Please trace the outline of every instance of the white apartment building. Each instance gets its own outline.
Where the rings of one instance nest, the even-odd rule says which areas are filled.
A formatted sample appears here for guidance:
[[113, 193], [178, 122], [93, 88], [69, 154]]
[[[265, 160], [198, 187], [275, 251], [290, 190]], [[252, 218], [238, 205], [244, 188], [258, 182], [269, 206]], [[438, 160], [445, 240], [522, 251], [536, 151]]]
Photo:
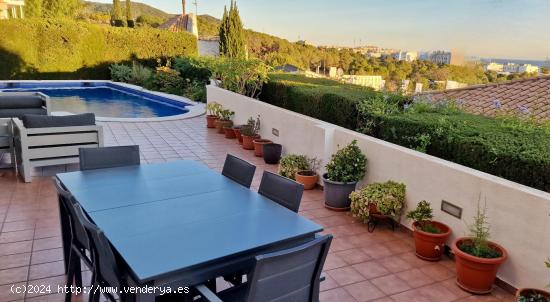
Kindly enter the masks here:
[[503, 72], [508, 73], [538, 73], [541, 69], [537, 66], [529, 64], [524, 64], [508, 63], [503, 66]]
[[0, 0], [0, 19], [19, 18], [24, 18], [24, 0]]
[[490, 63], [484, 64], [483, 69], [484, 67], [484, 71], [490, 71], [499, 72], [503, 72], [504, 66], [503, 64], [495, 63], [496, 62], [492, 62]]
[[438, 50], [440, 51], [426, 52], [422, 52], [418, 57], [419, 60], [431, 61], [438, 64], [459, 65], [463, 65], [465, 61], [464, 55], [454, 52], [448, 51], [444, 51]]
[[383, 88], [383, 81], [382, 76], [370, 75], [343, 75], [342, 77], [342, 81], [346, 83], [356, 85], [373, 88], [373, 89], [377, 91]]
[[403, 61], [411, 62], [417, 60], [418, 58], [418, 52], [410, 51], [399, 51], [395, 53], [394, 52], [393, 56], [396, 60]]

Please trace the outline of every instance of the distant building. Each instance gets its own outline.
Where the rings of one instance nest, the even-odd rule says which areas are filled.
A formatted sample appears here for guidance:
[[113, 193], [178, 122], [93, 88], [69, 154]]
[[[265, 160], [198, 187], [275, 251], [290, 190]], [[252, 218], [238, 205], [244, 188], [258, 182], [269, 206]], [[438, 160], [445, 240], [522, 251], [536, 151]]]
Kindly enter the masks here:
[[343, 68], [331, 67], [329, 69], [329, 77], [332, 78], [338, 78], [343, 76], [344, 74]]
[[299, 73], [303, 72], [299, 67], [289, 64], [284, 64], [286, 65], [279, 66], [274, 68], [275, 71], [278, 71], [288, 73]]
[[538, 73], [541, 69], [537, 66], [529, 64], [524, 64], [508, 63], [503, 66], [503, 72], [508, 73]]
[[503, 72], [504, 66], [503, 64], [495, 63], [496, 62], [491, 62], [483, 65], [484, 71], [490, 71], [499, 72]]
[[420, 55], [420, 59], [423, 60], [431, 61], [438, 64], [459, 65], [464, 65], [465, 61], [464, 55], [456, 52], [444, 51], [434, 51], [432, 52], [423, 53]]
[[383, 88], [383, 83], [382, 85], [383, 80], [381, 76], [369, 75], [343, 75], [342, 77], [342, 81], [346, 83], [356, 85], [373, 88], [373, 89], [378, 91], [379, 90]]
[[300, 40], [296, 42], [296, 44], [301, 45], [307, 46], [311, 46], [315, 47], [316, 46], [312, 43], [306, 40]]
[[182, 14], [174, 17], [170, 19], [163, 24], [158, 27], [161, 29], [165, 29], [174, 32], [181, 32], [186, 31], [191, 33], [198, 38], [198, 23], [197, 16], [192, 13], [186, 13], [186, 1], [182, 1], [183, 9]]
[[418, 59], [418, 54], [417, 52], [409, 51], [399, 51], [391, 55], [396, 59], [396, 60], [410, 62], [414, 61]]
[[0, 0], [0, 19], [19, 18], [24, 18], [24, 7], [25, 3], [24, 0]]
[[550, 60], [548, 57], [547, 60], [544, 62], [542, 67], [546, 68], [550, 68]]

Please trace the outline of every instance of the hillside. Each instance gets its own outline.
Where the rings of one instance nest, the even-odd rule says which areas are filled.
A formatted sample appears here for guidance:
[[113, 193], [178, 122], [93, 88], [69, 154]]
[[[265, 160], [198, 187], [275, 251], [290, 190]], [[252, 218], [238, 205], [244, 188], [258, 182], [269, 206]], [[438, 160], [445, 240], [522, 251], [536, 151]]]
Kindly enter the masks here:
[[[136, 2], [132, 2], [132, 12], [134, 17], [136, 18], [144, 15], [158, 18], [167, 19], [174, 16], [163, 11], [143, 3]], [[86, 1], [84, 10], [82, 11], [89, 14], [94, 13], [100, 13], [109, 14], [111, 10], [112, 4], [108, 3], [100, 3], [96, 2]]]

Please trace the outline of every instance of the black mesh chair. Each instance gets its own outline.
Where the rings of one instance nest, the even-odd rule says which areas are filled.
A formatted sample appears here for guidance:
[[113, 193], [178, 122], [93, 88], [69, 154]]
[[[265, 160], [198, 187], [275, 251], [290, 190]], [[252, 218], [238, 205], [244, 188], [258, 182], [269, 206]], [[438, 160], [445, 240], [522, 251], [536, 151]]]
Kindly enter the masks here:
[[254, 175], [256, 168], [255, 166], [239, 158], [232, 155], [228, 154], [226, 158], [222, 172], [222, 176], [223, 175], [244, 186], [250, 188]]
[[[66, 262], [67, 286], [69, 287], [75, 283], [77, 287], [82, 287], [81, 260], [93, 273], [93, 263], [88, 235], [82, 223], [80, 218], [75, 211], [74, 206], [76, 203], [72, 195], [64, 189], [57, 179], [55, 179], [55, 184], [58, 194], [63, 233], [63, 249]], [[71, 294], [67, 293], [65, 298], [66, 302], [71, 300]]]
[[301, 200], [303, 194], [304, 186], [292, 180], [275, 174], [270, 172], [264, 171], [258, 192], [260, 194], [270, 199], [295, 212], [298, 212]]
[[[100, 229], [88, 219], [78, 204], [74, 204], [73, 208], [76, 215], [81, 222], [88, 235], [92, 252], [92, 257], [94, 265], [92, 287], [97, 288], [111, 287], [121, 289], [127, 287], [125, 276], [120, 269], [108, 240]], [[101, 291], [95, 292], [90, 293], [90, 301], [99, 301]], [[119, 301], [127, 301], [128, 297], [122, 289], [119, 293]], [[108, 292], [103, 293], [109, 300], [114, 302], [118, 300]]]
[[120, 146], [112, 147], [90, 148], [79, 148], [80, 168], [82, 170], [87, 170], [109, 168], [136, 165], [140, 165], [140, 161], [139, 146], [135, 145], [131, 146]]
[[195, 287], [203, 301], [218, 302], [222, 301], [227, 302], [233, 301], [254, 302], [285, 301], [302, 302], [319, 302], [319, 291], [322, 270], [332, 239], [332, 235], [326, 235], [299, 246], [277, 252], [258, 256], [255, 259], [254, 267], [250, 274], [248, 282], [228, 289], [215, 294], [205, 285]]

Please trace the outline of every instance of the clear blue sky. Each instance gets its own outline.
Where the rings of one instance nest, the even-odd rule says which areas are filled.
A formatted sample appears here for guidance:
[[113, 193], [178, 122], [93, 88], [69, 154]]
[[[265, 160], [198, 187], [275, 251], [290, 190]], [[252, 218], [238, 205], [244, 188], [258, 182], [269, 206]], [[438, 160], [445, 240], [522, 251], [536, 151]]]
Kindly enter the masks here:
[[[507, 58], [545, 59], [550, 56], [550, 0], [340, 0], [336, 1], [320, 0], [237, 0], [245, 27], [282, 37], [291, 40], [305, 39], [315, 44], [328, 45], [353, 45], [368, 44], [394, 48], [417, 50], [450, 49], [458, 50], [466, 54], [486, 57]], [[219, 18], [222, 14], [224, 5], [229, 4], [231, 0], [198, 0], [198, 14], [208, 14]], [[138, 0], [169, 12], [178, 14], [181, 10], [181, 0]], [[189, 9], [194, 11], [193, 0], [187, 0]]]

